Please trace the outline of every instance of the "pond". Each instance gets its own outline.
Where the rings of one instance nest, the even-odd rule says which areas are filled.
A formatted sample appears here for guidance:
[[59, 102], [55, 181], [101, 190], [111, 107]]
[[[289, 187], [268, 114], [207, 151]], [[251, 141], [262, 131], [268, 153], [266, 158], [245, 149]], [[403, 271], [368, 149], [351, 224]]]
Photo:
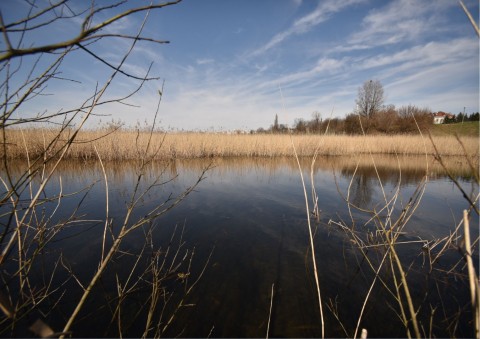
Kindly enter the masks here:
[[[312, 261], [305, 198], [298, 166], [294, 158], [232, 158], [185, 160], [148, 164], [142, 173], [136, 163], [105, 163], [109, 199], [100, 163], [66, 163], [59, 167], [47, 185], [31, 224], [47, 224], [44, 237], [32, 235], [30, 252], [39, 254], [29, 273], [29, 288], [23, 288], [23, 296], [48, 289], [49, 293], [34, 308], [23, 307], [15, 329], [2, 317], [3, 336], [30, 336], [29, 325], [39, 317], [56, 331], [61, 331], [93, 275], [128, 217], [127, 228], [139, 220], [147, 221], [126, 236], [70, 329], [75, 337], [119, 336], [119, 328], [128, 337], [163, 335], [167, 337], [266, 337], [286, 337], [321, 337], [322, 326]], [[422, 336], [472, 336], [473, 330], [467, 271], [462, 253], [463, 228], [454, 233], [469, 203], [436, 162], [420, 157], [371, 157], [358, 158], [330, 157], [317, 159], [312, 174], [320, 211], [318, 218], [310, 213], [326, 337], [353, 336], [361, 313], [360, 329], [367, 328], [369, 337], [407, 337], [407, 331], [402, 321], [402, 311], [410, 319], [400, 274], [382, 228], [397, 236], [394, 248], [405, 273]], [[29, 298], [20, 296], [16, 260], [6, 261], [2, 274], [4, 290], [8, 291], [14, 304]], [[451, 172], [468, 195], [478, 195], [478, 188], [465, 161], [455, 161]], [[311, 210], [311, 159], [300, 159]], [[192, 186], [208, 166], [204, 179], [175, 207], [175, 199]], [[471, 212], [471, 239], [478, 239], [478, 216]], [[18, 177], [26, 167], [24, 163], [9, 164], [11, 177]], [[399, 224], [395, 224], [411, 206], [417, 209]], [[152, 220], [148, 219], [153, 209], [167, 212]], [[478, 264], [478, 243], [474, 243], [473, 259]], [[52, 239], [42, 247], [38, 238], [47, 239], [50, 234]], [[3, 230], [8, 223], [8, 215], [2, 217]], [[153, 294], [156, 302], [148, 318]], [[2, 215], [12, 207], [3, 204]], [[132, 200], [137, 205], [128, 213]], [[152, 321], [145, 332], [147, 318]], [[415, 330], [409, 322], [410, 335]], [[144, 175], [137, 186], [139, 173]], [[45, 199], [60, 195], [62, 199]], [[155, 276], [159, 284], [150, 283]], [[450, 244], [445, 239], [453, 234]]]

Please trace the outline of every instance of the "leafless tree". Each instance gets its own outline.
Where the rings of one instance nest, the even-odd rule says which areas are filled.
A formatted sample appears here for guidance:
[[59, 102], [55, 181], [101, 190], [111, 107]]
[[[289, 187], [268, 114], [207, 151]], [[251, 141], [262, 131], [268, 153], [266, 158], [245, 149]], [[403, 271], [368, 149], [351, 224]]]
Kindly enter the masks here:
[[384, 100], [384, 93], [382, 83], [378, 80], [367, 80], [358, 90], [358, 96], [356, 101], [358, 114], [364, 117], [372, 118], [376, 112], [378, 112], [382, 107]]

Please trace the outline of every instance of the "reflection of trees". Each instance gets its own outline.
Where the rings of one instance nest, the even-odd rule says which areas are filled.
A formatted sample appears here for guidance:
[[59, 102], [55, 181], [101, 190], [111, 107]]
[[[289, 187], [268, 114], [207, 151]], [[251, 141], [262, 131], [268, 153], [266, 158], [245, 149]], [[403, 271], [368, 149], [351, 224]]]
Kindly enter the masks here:
[[[229, 176], [232, 172], [238, 175], [244, 175], [253, 169], [257, 172], [264, 172], [273, 177], [277, 172], [287, 171], [298, 172], [298, 166], [294, 158], [289, 157], [267, 158], [260, 157], [258, 158], [235, 157], [215, 159], [215, 176]], [[397, 185], [401, 178], [400, 186], [415, 185], [425, 176], [425, 157], [400, 157], [400, 166], [395, 157], [379, 156], [374, 158], [378, 173], [384, 185]], [[378, 179], [370, 157], [362, 157], [358, 159], [350, 157], [321, 157], [316, 161], [315, 173], [326, 171], [340, 171], [341, 175], [349, 180], [353, 175], [358, 162], [357, 175], [364, 175], [378, 184]], [[152, 174], [165, 173], [174, 179], [180, 173], [189, 174], [193, 177], [200, 172], [212, 159], [175, 159], [170, 161], [156, 161], [149, 164], [149, 170], [145, 175], [151, 179]], [[74, 180], [80, 178], [90, 178], [101, 170], [97, 162], [83, 162], [67, 161], [59, 165], [58, 169], [66, 180]], [[132, 161], [126, 161], [118, 162], [112, 161], [105, 163], [106, 171], [112, 184], [122, 183], [129, 178], [131, 172], [136, 173], [136, 163]], [[447, 164], [448, 169], [459, 181], [470, 182], [472, 178], [470, 171], [466, 163], [452, 157], [444, 160]], [[8, 162], [8, 167], [13, 176], [19, 175], [29, 168], [24, 160], [13, 160]], [[437, 162], [431, 162], [429, 166], [429, 178], [438, 179], [447, 177], [445, 171], [440, 168]], [[311, 162], [311, 158], [300, 158], [302, 168], [309, 172]]]
[[342, 168], [341, 173], [342, 176], [348, 179], [352, 178], [353, 175], [366, 178], [365, 181], [370, 181], [378, 184], [378, 179], [379, 177], [383, 185], [400, 185], [400, 187], [408, 185], [415, 185], [425, 176], [425, 169], [420, 168], [416, 169], [400, 170], [392, 166], [389, 168], [377, 166], [377, 172], [372, 164], [371, 166], [359, 166], [355, 173], [355, 166]]
[[411, 185], [416, 185], [422, 179], [425, 174], [425, 171], [421, 169], [412, 169], [401, 171], [393, 167], [389, 168], [383, 167], [377, 167], [377, 171], [373, 166], [359, 166], [355, 171], [355, 167], [345, 167], [341, 169], [341, 176], [349, 180], [353, 177], [350, 195], [351, 195], [351, 202], [357, 206], [363, 208], [368, 207], [371, 202], [375, 192], [375, 188], [379, 186], [379, 178], [382, 185], [402, 186]]
[[374, 190], [373, 186], [374, 182], [371, 177], [364, 173], [360, 173], [354, 176], [351, 192], [352, 197], [351, 202], [355, 205], [361, 207], [366, 207], [370, 204]]

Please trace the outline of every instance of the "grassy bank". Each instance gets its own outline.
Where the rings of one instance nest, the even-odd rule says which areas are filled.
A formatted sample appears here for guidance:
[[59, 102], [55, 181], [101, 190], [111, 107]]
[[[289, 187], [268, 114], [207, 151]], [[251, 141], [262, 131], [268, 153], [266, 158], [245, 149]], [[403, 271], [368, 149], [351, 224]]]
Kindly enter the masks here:
[[479, 122], [466, 122], [462, 123], [446, 124], [433, 125], [431, 129], [431, 134], [438, 136], [454, 135], [456, 134], [460, 136], [464, 136], [479, 137], [479, 129], [480, 125]]
[[[418, 155], [428, 153], [433, 155], [434, 149], [428, 137], [408, 135], [381, 136], [309, 135], [279, 135], [263, 134], [259, 135], [204, 133], [153, 133], [149, 154], [155, 154], [156, 159], [177, 158], [223, 157], [234, 157], [238, 156], [257, 157], [293, 156], [292, 140], [300, 156], [312, 156], [318, 146], [320, 155], [341, 155], [380, 154]], [[119, 131], [106, 135], [107, 131], [82, 131], [67, 154], [67, 158], [88, 159], [96, 158], [95, 147], [103, 160], [124, 160], [140, 158], [144, 154], [149, 137], [149, 133], [137, 133], [133, 131]], [[12, 159], [25, 158], [27, 154], [32, 158], [39, 156], [46, 148], [49, 155], [55, 154], [68, 136], [66, 131], [57, 139], [58, 133], [54, 130], [8, 130], [6, 137], [6, 153], [2, 148], [2, 156]], [[446, 156], [463, 155], [462, 147], [453, 136], [443, 136], [435, 135], [433, 139], [440, 153]], [[461, 140], [468, 154], [472, 157], [478, 158], [479, 146], [478, 137], [464, 136]]]

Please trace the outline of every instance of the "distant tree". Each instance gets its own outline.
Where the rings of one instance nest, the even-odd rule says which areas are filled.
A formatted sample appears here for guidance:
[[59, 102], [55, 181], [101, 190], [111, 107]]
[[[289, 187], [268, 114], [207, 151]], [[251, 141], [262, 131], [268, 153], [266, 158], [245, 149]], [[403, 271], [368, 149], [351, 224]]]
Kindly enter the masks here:
[[382, 107], [384, 99], [384, 93], [382, 84], [377, 80], [367, 80], [358, 90], [358, 96], [356, 101], [357, 107], [357, 111], [362, 117], [372, 118], [376, 112], [380, 111]]
[[273, 133], [277, 133], [279, 130], [278, 118], [278, 114], [275, 114], [275, 116], [274, 123], [272, 127], [272, 131]]
[[[332, 119], [328, 119], [324, 120], [321, 124], [321, 132], [323, 133], [327, 132], [329, 134], [344, 134], [345, 132], [345, 119], [334, 118]], [[328, 126], [328, 131], [327, 129]]]
[[321, 131], [322, 120], [321, 117], [321, 113], [316, 111], [312, 113], [312, 120], [311, 120], [307, 123], [308, 127], [309, 130], [313, 133], [320, 133]]
[[358, 114], [350, 114], [346, 116], [344, 124], [345, 132], [348, 134], [362, 134], [362, 129], [360, 123], [360, 119], [363, 117], [356, 115]]
[[454, 115], [452, 116], [454, 117], [449, 117], [448, 115], [445, 117], [444, 124], [450, 124], [460, 121], [460, 122], [465, 119], [461, 118], [463, 119], [460, 119]]
[[477, 113], [472, 113], [469, 118], [469, 121], [478, 121], [480, 120], [480, 116], [479, 112], [475, 112]]
[[322, 133], [322, 134], [326, 132], [328, 133], [333, 131], [332, 127], [332, 122], [333, 120], [337, 120], [338, 122], [338, 118], [332, 119], [328, 118], [324, 120], [321, 120], [320, 122], [320, 126], [318, 130], [318, 133]]
[[430, 128], [433, 123], [433, 116], [431, 111], [427, 108], [419, 108], [413, 105], [406, 105], [408, 106], [403, 106], [398, 109], [397, 112], [399, 118], [398, 123], [398, 132], [403, 133], [414, 133], [418, 132], [418, 127], [422, 130], [426, 130]]
[[285, 124], [279, 124], [279, 133], [288, 133], [289, 129], [287, 125]]
[[375, 113], [372, 120], [372, 128], [377, 132], [389, 134], [390, 133], [395, 133], [398, 128], [398, 115], [394, 105], [388, 105], [383, 109]]
[[297, 118], [299, 119], [295, 119], [294, 126], [295, 133], [306, 133], [307, 131], [307, 124], [305, 120], [301, 118]]
[[455, 121], [458, 123], [465, 122], [463, 121], [468, 121], [469, 119], [467, 115], [465, 115], [461, 112], [459, 112], [456, 116]]

